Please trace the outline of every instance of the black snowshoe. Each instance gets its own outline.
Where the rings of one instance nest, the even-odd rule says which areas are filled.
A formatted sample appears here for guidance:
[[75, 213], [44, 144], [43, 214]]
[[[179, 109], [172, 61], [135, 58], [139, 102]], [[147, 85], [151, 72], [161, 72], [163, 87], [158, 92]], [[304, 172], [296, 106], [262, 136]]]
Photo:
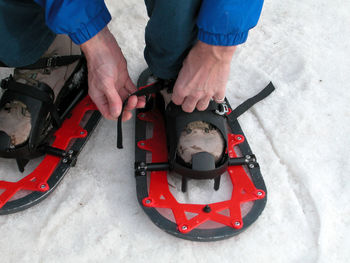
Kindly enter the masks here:
[[[0, 180], [0, 214], [7, 214], [17, 212], [30, 207], [44, 199], [54, 190], [70, 167], [75, 165], [77, 157], [99, 120], [101, 116], [96, 107], [87, 94], [88, 89], [86, 60], [83, 55], [72, 55], [70, 56], [58, 56], [41, 59], [35, 63], [20, 69], [47, 69], [70, 64], [79, 60], [78, 66], [67, 81], [55, 100], [52, 89], [44, 83], [40, 83], [35, 87], [17, 82], [11, 76], [1, 81], [1, 87], [4, 93], [0, 99], [0, 110], [11, 101], [18, 101], [24, 104], [30, 112], [31, 118], [31, 129], [29, 137], [25, 142], [18, 145], [11, 144], [10, 137], [4, 132], [0, 130], [0, 157], [7, 158], [14, 158], [17, 162], [18, 168], [22, 173], [29, 160], [45, 155], [42, 161], [32, 172], [16, 182]], [[19, 192], [27, 192], [24, 196]]]
[[[240, 233], [257, 220], [266, 205], [267, 191], [255, 156], [252, 152], [237, 119], [243, 113], [256, 103], [269, 95], [274, 89], [272, 82], [260, 93], [233, 110], [227, 100], [222, 103], [211, 101], [207, 110], [202, 112], [196, 110], [190, 114], [183, 112], [181, 108], [170, 102], [165, 109], [161, 90], [169, 86], [164, 81], [160, 80], [152, 84], [145, 86], [151, 74], [150, 70], [145, 70], [141, 75], [138, 82], [139, 90], [134, 94], [138, 96], [148, 96], [146, 108], [137, 110], [135, 142], [135, 171], [137, 194], [138, 201], [145, 212], [154, 223], [163, 230], [177, 237], [194, 241], [215, 241], [225, 239]], [[216, 162], [210, 153], [202, 152], [193, 155], [191, 165], [185, 163], [176, 154], [177, 145], [181, 133], [188, 123], [199, 120], [209, 123], [218, 129], [225, 140], [225, 149], [220, 160]], [[203, 204], [179, 202], [172, 192], [177, 191], [171, 184], [169, 179], [174, 175], [181, 178], [181, 192], [191, 191], [188, 186], [188, 179], [205, 179], [214, 181], [214, 189], [218, 190], [220, 186], [220, 180], [225, 173], [229, 178], [227, 182], [232, 183], [232, 189], [229, 200]], [[121, 121], [118, 125], [118, 148], [122, 148]], [[245, 204], [249, 207], [247, 211], [240, 211]]]

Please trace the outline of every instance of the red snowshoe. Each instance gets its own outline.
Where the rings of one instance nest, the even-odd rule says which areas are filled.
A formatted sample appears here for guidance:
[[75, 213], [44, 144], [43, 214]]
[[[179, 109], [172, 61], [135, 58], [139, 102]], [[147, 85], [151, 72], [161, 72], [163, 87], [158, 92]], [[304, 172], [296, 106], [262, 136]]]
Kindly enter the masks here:
[[[264, 90], [235, 109], [231, 108], [226, 98], [222, 104], [211, 101], [207, 110], [202, 112], [196, 110], [191, 114], [183, 112], [180, 107], [170, 102], [165, 109], [163, 98], [159, 91], [167, 86], [161, 80], [144, 87], [150, 75], [149, 70], [145, 70], [141, 75], [138, 82], [139, 90], [134, 94], [138, 96], [144, 95], [149, 96], [145, 109], [137, 110], [136, 124], [135, 171], [137, 194], [138, 201], [145, 212], [154, 223], [163, 230], [177, 237], [194, 241], [215, 241], [225, 239], [240, 233], [258, 219], [266, 204], [267, 190], [255, 156], [252, 152], [237, 119], [243, 113], [256, 103], [269, 95], [275, 89], [271, 82]], [[177, 155], [176, 150], [181, 132], [185, 129], [187, 124], [198, 120], [206, 122], [218, 129], [225, 140], [225, 149], [220, 160], [216, 162], [209, 152], [201, 152], [193, 155], [191, 164], [186, 163]], [[212, 192], [219, 191], [223, 175], [227, 177], [225, 184], [231, 184], [231, 189], [226, 200], [197, 204], [177, 201], [180, 191], [174, 187], [174, 178], [180, 178], [178, 182], [179, 187], [185, 195], [194, 190], [188, 186], [190, 180], [212, 180], [214, 185]], [[118, 145], [121, 149], [121, 128], [119, 124]]]
[[44, 199], [55, 189], [70, 167], [75, 165], [78, 155], [101, 117], [95, 105], [87, 95], [87, 71], [85, 58], [81, 55], [74, 56], [58, 56], [40, 59], [36, 63], [20, 69], [49, 69], [79, 61], [77, 67], [60, 92], [55, 101], [52, 89], [44, 83], [39, 83], [36, 87], [16, 82], [11, 76], [1, 81], [1, 86], [3, 94], [0, 100], [0, 109], [4, 108], [6, 104], [14, 100], [24, 104], [31, 114], [31, 129], [29, 137], [26, 141], [18, 145], [11, 144], [11, 138], [4, 132], [0, 130], [0, 157], [7, 158], [12, 158], [16, 160], [19, 169], [22, 173], [29, 160], [43, 156], [43, 160], [33, 171], [16, 182], [1, 180], [4, 176], [0, 175], [0, 215], [17, 212], [30, 207]]

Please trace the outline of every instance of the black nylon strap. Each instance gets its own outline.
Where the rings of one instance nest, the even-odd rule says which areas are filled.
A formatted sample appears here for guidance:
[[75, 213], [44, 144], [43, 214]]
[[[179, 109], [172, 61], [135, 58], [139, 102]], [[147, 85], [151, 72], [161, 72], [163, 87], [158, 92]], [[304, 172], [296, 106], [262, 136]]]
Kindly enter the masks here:
[[53, 103], [53, 97], [52, 97], [46, 92], [38, 89], [29, 85], [23, 84], [15, 81], [11, 78], [12, 79], [3, 80], [2, 85], [3, 86], [5, 86], [3, 88], [28, 96], [41, 101], [49, 103]]
[[[162, 85], [158, 82], [156, 82], [147, 86], [142, 87], [137, 91], [129, 95], [129, 97], [130, 97], [134, 95], [139, 96], [145, 96], [156, 93], [162, 89]], [[123, 146], [122, 125], [122, 117], [124, 110], [125, 107], [128, 101], [128, 97], [123, 103], [122, 108], [122, 110], [118, 118], [117, 129], [117, 148], [122, 150]]]
[[[12, 78], [10, 78], [2, 81], [6, 81], [6, 84], [4, 84], [4, 88], [10, 91], [12, 91], [41, 101], [47, 103], [50, 112], [53, 119], [53, 125], [57, 128], [61, 126], [62, 122], [57, 111], [56, 107], [53, 103], [54, 100], [52, 92], [52, 96], [47, 92], [31, 86], [14, 81]], [[46, 84], [41, 84], [44, 85]]]
[[[228, 116], [229, 119], [236, 119], [250, 108], [255, 104], [270, 95], [275, 89], [275, 88], [271, 81], [263, 90], [253, 97], [249, 99], [244, 102], [231, 112]], [[129, 96], [135, 95], [140, 96], [152, 94], [157, 92], [164, 88], [159, 82], [155, 83], [140, 89], [134, 93]], [[122, 115], [125, 107], [127, 103], [128, 99], [126, 99], [123, 104], [121, 113], [118, 118], [117, 131], [117, 148], [121, 149], [123, 148], [122, 123]], [[210, 110], [216, 110], [220, 104], [216, 103], [215, 104], [211, 104], [213, 108]]]
[[50, 104], [49, 106], [49, 110], [51, 114], [53, 122], [53, 126], [56, 128], [59, 128], [62, 124], [63, 121], [59, 116], [56, 106], [54, 104]]
[[19, 69], [38, 69], [51, 68], [63, 66], [71, 64], [76, 61], [82, 58], [84, 56], [82, 55], [72, 55], [68, 56], [57, 56], [44, 58], [40, 58], [39, 60], [32, 64], [26, 66], [20, 67], [17, 68]]
[[248, 99], [232, 111], [228, 116], [228, 118], [236, 120], [234, 119], [236, 119], [254, 105], [268, 96], [276, 89], [271, 81], [265, 88], [256, 95]]

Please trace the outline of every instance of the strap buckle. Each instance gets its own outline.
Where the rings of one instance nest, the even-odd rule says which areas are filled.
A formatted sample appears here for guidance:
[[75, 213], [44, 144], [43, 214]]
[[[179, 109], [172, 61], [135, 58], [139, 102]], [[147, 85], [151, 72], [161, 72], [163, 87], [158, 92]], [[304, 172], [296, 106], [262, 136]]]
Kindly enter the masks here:
[[227, 103], [221, 103], [219, 104], [218, 105], [218, 109], [215, 110], [215, 113], [222, 116], [229, 112], [229, 109], [227, 105], [225, 104]]
[[57, 66], [57, 61], [58, 57], [59, 56], [55, 55], [54, 56], [47, 58], [46, 63], [46, 68], [53, 68]]

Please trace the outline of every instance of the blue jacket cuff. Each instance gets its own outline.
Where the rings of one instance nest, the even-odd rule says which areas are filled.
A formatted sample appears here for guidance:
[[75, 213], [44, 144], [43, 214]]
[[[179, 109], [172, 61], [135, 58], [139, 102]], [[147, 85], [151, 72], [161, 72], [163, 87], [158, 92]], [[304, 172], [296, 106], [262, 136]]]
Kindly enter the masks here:
[[83, 24], [81, 28], [77, 31], [69, 34], [69, 36], [72, 40], [76, 44], [80, 45], [87, 41], [93, 37], [103, 29], [111, 20], [111, 16], [107, 8], [105, 6], [99, 13], [86, 24]]
[[233, 33], [227, 34], [217, 34], [205, 31], [203, 29], [199, 29], [198, 35], [198, 39], [203, 42], [210, 45], [227, 46], [233, 46], [238, 45], [244, 43], [247, 39], [249, 30], [244, 32]]

